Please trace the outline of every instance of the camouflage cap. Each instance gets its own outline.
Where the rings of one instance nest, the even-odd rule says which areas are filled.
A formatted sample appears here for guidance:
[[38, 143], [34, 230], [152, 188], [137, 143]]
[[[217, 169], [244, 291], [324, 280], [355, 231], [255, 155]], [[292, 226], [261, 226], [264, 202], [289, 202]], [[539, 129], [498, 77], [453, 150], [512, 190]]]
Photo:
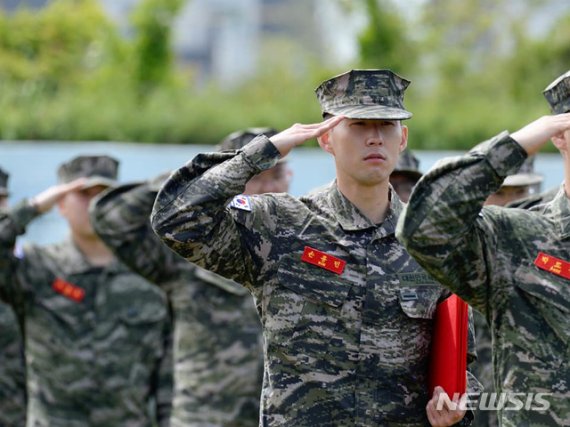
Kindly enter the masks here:
[[529, 156], [524, 162], [519, 170], [516, 174], [508, 175], [503, 182], [502, 186], [510, 186], [514, 187], [525, 186], [530, 186], [535, 185], [541, 183], [543, 179], [542, 175], [538, 174], [534, 172], [534, 162], [535, 156]]
[[99, 185], [110, 187], [117, 183], [118, 168], [119, 162], [115, 159], [104, 154], [99, 156], [78, 156], [69, 161], [62, 164], [58, 170], [58, 181], [61, 183], [66, 183], [82, 177], [89, 178], [83, 188], [88, 188]]
[[419, 161], [415, 155], [411, 151], [406, 148], [400, 155], [396, 166], [392, 173], [399, 173], [410, 176], [412, 178], [417, 181], [421, 178], [423, 174], [419, 171]]
[[0, 196], [7, 196], [9, 195], [8, 188], [8, 182], [9, 174], [0, 168]]
[[403, 103], [404, 92], [410, 83], [390, 70], [351, 70], [323, 82], [315, 91], [323, 114], [342, 115], [354, 119], [377, 119], [402, 120], [411, 118], [413, 114], [405, 110]]
[[225, 137], [217, 146], [218, 151], [235, 150], [241, 149], [257, 136], [263, 134], [269, 137], [273, 136], [278, 133], [275, 129], [268, 127], [252, 127], [233, 132]]
[[560, 76], [551, 83], [543, 92], [544, 95], [550, 105], [551, 109], [554, 114], [558, 114], [570, 112], [570, 71], [567, 71], [566, 73]]

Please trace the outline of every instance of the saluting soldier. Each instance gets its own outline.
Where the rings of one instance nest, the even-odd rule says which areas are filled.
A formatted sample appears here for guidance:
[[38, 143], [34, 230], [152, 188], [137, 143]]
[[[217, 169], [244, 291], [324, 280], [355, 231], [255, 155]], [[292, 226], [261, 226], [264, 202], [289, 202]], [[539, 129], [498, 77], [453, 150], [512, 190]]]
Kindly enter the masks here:
[[[409, 82], [389, 70], [353, 70], [323, 82], [316, 91], [326, 120], [310, 125], [297, 124], [270, 138], [262, 134], [232, 155], [202, 154], [172, 174], [158, 193], [152, 215], [152, 227], [172, 249], [190, 261], [241, 283], [253, 294], [264, 332], [265, 371], [261, 405], [261, 425], [390, 425], [423, 426], [427, 424], [450, 425], [463, 419], [464, 411], [437, 410], [427, 391], [426, 380], [433, 316], [437, 303], [450, 294], [425, 273], [395, 239], [395, 225], [403, 204], [390, 189], [389, 176], [407, 142], [407, 127], [400, 122], [412, 116], [403, 106], [403, 94]], [[246, 184], [253, 176], [274, 166], [295, 147], [316, 136], [321, 147], [335, 158], [337, 180], [299, 199], [286, 194], [242, 195]]]
[[[174, 371], [176, 380], [171, 425], [175, 427], [190, 426], [227, 426], [254, 427], [259, 425], [259, 404], [263, 372], [263, 358], [261, 326], [251, 295], [245, 288], [230, 280], [191, 264], [168, 248], [156, 235], [150, 226], [150, 214], [159, 188], [166, 176], [151, 181], [124, 185], [103, 194], [92, 206], [92, 221], [98, 234], [124, 263], [166, 291], [174, 309], [175, 329]], [[247, 183], [246, 190], [248, 194], [288, 191], [291, 172], [284, 161]], [[269, 128], [250, 128], [229, 134], [219, 145], [219, 150], [232, 152], [241, 148], [259, 134], [274, 135], [276, 131]], [[221, 158], [231, 158], [232, 153], [219, 153]]]
[[[88, 204], [95, 195], [116, 183], [118, 162], [109, 156], [79, 156], [61, 165], [58, 171], [59, 183], [34, 197], [0, 212], [0, 296], [22, 314], [25, 325], [25, 344], [29, 393], [28, 426], [40, 427], [47, 426], [77, 427], [94, 426], [168, 426], [171, 405], [172, 383], [171, 321], [165, 295], [158, 289], [117, 261], [95, 233], [89, 221]], [[69, 225], [70, 237], [60, 243], [43, 247], [27, 244], [18, 258], [13, 255], [12, 250], [16, 237], [25, 232], [26, 226], [35, 218], [51, 209], [56, 204]]]
[[[503, 132], [460, 158], [448, 159], [439, 163], [420, 180], [398, 225], [397, 235], [411, 254], [439, 281], [484, 314], [491, 329], [493, 348], [493, 361], [496, 389], [507, 401], [498, 413], [502, 426], [541, 426], [570, 425], [570, 184], [570, 71], [554, 81], [544, 92], [555, 115], [543, 117], [513, 133]], [[554, 200], [536, 211], [530, 211], [483, 205], [490, 194], [499, 189], [506, 177], [518, 170], [528, 156], [534, 155], [550, 138], [563, 156], [565, 181]]]

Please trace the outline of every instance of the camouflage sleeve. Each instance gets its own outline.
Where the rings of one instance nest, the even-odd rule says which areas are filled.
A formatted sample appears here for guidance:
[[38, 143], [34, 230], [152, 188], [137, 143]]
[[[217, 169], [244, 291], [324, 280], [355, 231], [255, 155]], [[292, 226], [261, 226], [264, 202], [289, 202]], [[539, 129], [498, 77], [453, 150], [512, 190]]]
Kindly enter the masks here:
[[90, 210], [91, 221], [96, 232], [117, 257], [130, 268], [150, 281], [159, 285], [166, 285], [171, 279], [179, 274], [179, 266], [181, 261], [187, 263], [162, 243], [153, 231], [150, 225], [150, 215], [157, 191], [150, 183], [134, 183], [120, 186], [105, 192], [91, 203]]
[[[499, 188], [505, 177], [518, 169], [528, 155], [519, 144], [503, 132], [465, 155], [440, 161], [419, 181], [397, 225], [397, 237], [416, 260], [440, 282], [481, 312], [487, 313], [487, 304], [492, 301], [489, 290], [489, 279], [492, 275], [494, 237], [497, 231], [493, 216], [482, 207], [487, 197]], [[491, 292], [501, 292], [497, 288]]]
[[0, 298], [15, 307], [16, 311], [20, 313], [25, 301], [23, 286], [18, 276], [18, 271], [26, 268], [20, 265], [21, 261], [14, 255], [14, 248], [17, 236], [23, 234], [27, 225], [40, 213], [28, 201], [24, 200], [12, 208], [4, 210], [0, 210]]
[[175, 172], [166, 182], [159, 192], [155, 202], [151, 219], [153, 228], [166, 244], [179, 254], [190, 261], [206, 269], [245, 285], [252, 283], [255, 273], [250, 270], [255, 267], [241, 233], [246, 232], [243, 225], [236, 221], [237, 214], [227, 207], [233, 197], [243, 192], [246, 183], [252, 176], [275, 165], [279, 159], [279, 151], [265, 136], [260, 135], [242, 149], [233, 154], [221, 153], [201, 154]]

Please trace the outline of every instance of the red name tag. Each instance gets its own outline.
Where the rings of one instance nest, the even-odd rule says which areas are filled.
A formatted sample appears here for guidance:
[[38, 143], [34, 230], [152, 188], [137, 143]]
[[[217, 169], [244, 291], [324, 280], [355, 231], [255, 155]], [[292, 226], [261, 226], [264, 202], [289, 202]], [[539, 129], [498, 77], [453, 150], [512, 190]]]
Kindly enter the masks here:
[[329, 254], [322, 252], [310, 247], [306, 246], [303, 253], [301, 260], [303, 261], [333, 272], [340, 275], [343, 271], [346, 264], [346, 262]]
[[56, 278], [52, 284], [52, 288], [58, 293], [76, 302], [80, 302], [84, 299], [85, 291], [81, 288], [68, 282], [67, 282], [60, 278]]
[[539, 268], [570, 280], [570, 262], [565, 261], [542, 252], [540, 252], [534, 262], [535, 265]]

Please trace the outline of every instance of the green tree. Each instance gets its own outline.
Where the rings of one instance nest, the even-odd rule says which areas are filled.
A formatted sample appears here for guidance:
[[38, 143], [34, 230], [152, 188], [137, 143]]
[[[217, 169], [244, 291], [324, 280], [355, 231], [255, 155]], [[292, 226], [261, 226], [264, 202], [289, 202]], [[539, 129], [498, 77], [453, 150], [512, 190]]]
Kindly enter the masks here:
[[135, 76], [141, 96], [146, 94], [172, 77], [172, 68], [173, 62], [171, 44], [171, 29], [173, 21], [183, 4], [183, 0], [143, 0], [136, 10], [133, 19], [136, 35], [134, 46], [135, 64]]
[[114, 27], [106, 17], [96, 0], [57, 0], [37, 12], [24, 9], [10, 15], [0, 12], [0, 76], [0, 80], [9, 80], [26, 84], [28, 88], [32, 85], [57, 89], [63, 84], [73, 84], [95, 69], [105, 60], [105, 52], [110, 44], [118, 43], [117, 34]]
[[358, 38], [359, 52], [359, 65], [364, 68], [388, 68], [398, 73], [408, 74], [416, 62], [416, 48], [410, 37], [405, 23], [400, 14], [388, 0], [360, 0], [359, 6], [364, 8], [369, 23]]

